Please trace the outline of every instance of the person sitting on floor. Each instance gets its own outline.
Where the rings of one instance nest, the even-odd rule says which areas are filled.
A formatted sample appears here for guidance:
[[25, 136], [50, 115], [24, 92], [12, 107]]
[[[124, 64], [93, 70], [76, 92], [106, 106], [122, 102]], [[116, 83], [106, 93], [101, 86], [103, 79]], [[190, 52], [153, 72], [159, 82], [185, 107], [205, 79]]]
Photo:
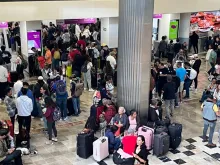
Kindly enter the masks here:
[[128, 154], [131, 155], [133, 154], [136, 146], [137, 136], [135, 134], [135, 130], [133, 129], [128, 129], [127, 134], [123, 137], [122, 141], [123, 151]]
[[140, 126], [140, 120], [138, 114], [137, 116], [137, 111], [135, 110], [131, 110], [130, 112], [130, 116], [128, 118], [126, 129], [126, 130], [133, 129], [135, 131], [137, 131]]
[[2, 128], [0, 130], [0, 164], [10, 164], [14, 159], [14, 163], [17, 165], [23, 165], [21, 155], [21, 151], [19, 150], [15, 150], [15, 148], [8, 149], [5, 139], [6, 138], [8, 133], [8, 129]]
[[158, 108], [158, 101], [156, 99], [152, 99], [151, 102], [149, 110], [149, 121], [151, 122], [155, 122], [156, 126], [158, 122], [158, 121], [162, 120], [162, 113], [161, 108]]
[[105, 135], [108, 139], [109, 145], [108, 149], [109, 147], [109, 152], [112, 153], [112, 150], [114, 152], [118, 150], [120, 146], [121, 142], [120, 138], [116, 137], [115, 138], [115, 134], [118, 129], [118, 127], [116, 126], [107, 126], [107, 129], [105, 133]]
[[119, 107], [118, 113], [115, 115], [113, 121], [114, 125], [118, 127], [119, 129], [120, 127], [120, 133], [121, 135], [124, 131], [126, 127], [127, 121], [128, 119], [126, 113], [125, 115], [125, 111], [124, 107]]

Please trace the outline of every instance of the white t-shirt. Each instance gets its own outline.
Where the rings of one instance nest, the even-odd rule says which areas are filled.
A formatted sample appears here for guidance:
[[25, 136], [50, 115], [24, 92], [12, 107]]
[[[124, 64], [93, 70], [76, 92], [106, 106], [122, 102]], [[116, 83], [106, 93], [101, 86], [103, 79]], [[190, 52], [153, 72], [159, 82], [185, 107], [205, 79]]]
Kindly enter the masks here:
[[113, 56], [109, 55], [106, 59], [106, 61], [109, 61], [112, 68], [112, 69], [116, 69], [115, 68], [116, 63], [117, 65], [116, 60]]
[[20, 91], [23, 86], [23, 82], [20, 80], [19, 80], [14, 84], [13, 88], [14, 90], [14, 94], [17, 95], [19, 91]]
[[90, 71], [93, 66], [92, 62], [89, 62], [87, 65], [87, 71]]
[[87, 39], [91, 34], [89, 30], [90, 29], [85, 29], [83, 32], [82, 36], [85, 36]]
[[0, 82], [7, 82], [8, 74], [8, 72], [6, 68], [1, 65], [0, 68]]

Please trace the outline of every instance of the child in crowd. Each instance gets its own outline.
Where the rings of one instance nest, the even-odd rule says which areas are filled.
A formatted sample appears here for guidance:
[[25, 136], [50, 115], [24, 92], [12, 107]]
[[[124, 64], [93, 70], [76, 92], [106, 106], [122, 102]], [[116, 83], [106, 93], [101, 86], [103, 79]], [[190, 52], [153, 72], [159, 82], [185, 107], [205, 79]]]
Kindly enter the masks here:
[[114, 92], [114, 87], [113, 83], [112, 78], [111, 76], [108, 76], [106, 80], [106, 89], [107, 93], [110, 98], [113, 96]]

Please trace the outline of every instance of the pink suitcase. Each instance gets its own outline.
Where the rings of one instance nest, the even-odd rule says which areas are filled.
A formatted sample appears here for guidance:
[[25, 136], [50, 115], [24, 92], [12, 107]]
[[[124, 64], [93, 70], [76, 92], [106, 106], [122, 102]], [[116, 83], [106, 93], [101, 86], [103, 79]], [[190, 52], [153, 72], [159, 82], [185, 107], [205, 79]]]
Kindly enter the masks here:
[[151, 150], [153, 147], [154, 130], [154, 129], [144, 126], [140, 127], [139, 127], [138, 131], [138, 135], [143, 135], [145, 138], [145, 143], [148, 150]]

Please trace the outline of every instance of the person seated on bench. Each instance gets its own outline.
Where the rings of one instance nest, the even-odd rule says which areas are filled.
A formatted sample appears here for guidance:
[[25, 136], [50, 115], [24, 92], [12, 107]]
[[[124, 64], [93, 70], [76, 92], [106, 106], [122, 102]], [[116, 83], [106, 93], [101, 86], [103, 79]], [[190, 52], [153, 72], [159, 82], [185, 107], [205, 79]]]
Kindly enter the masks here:
[[105, 133], [105, 136], [108, 137], [109, 146], [108, 149], [109, 147], [109, 152], [111, 153], [116, 152], [119, 148], [121, 144], [121, 141], [119, 137], [115, 137], [115, 133], [118, 129], [118, 127], [116, 126], [107, 126], [107, 129]]
[[0, 164], [7, 164], [11, 163], [14, 159], [14, 163], [17, 165], [23, 165], [21, 155], [21, 151], [19, 150], [15, 150], [15, 148], [8, 149], [5, 138], [6, 138], [8, 133], [8, 129], [2, 128], [0, 128]]
[[119, 129], [120, 127], [120, 134], [124, 133], [124, 131], [126, 127], [127, 121], [128, 119], [126, 113], [125, 115], [125, 111], [124, 107], [119, 107], [118, 113], [115, 115], [113, 121], [114, 125], [118, 127]]

